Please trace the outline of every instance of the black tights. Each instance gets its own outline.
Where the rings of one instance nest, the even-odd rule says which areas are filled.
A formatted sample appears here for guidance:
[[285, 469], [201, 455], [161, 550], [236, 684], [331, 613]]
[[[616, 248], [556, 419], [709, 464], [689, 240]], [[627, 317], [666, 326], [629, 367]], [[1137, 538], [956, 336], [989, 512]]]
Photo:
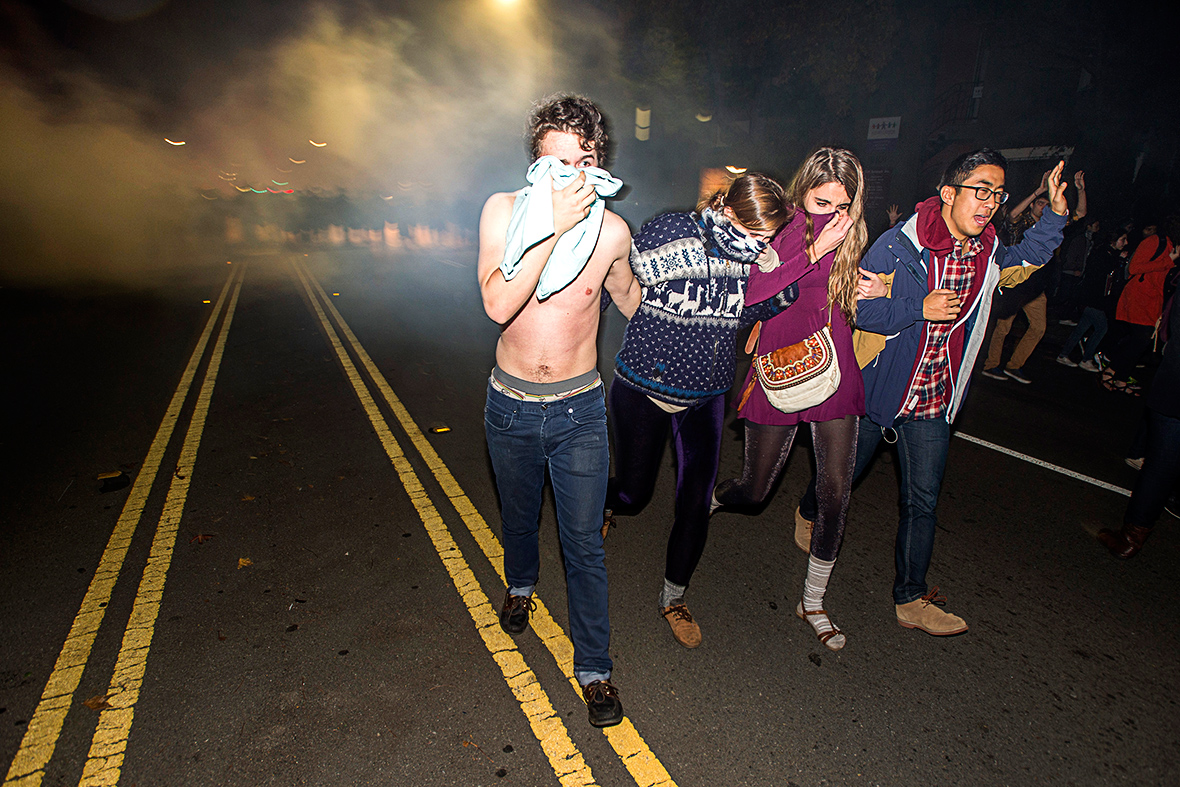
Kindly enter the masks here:
[[671, 430], [676, 459], [676, 493], [674, 518], [667, 548], [665, 578], [678, 585], [688, 585], [706, 545], [709, 519], [709, 496], [717, 477], [726, 397], [719, 395], [686, 410], [670, 414], [658, 407], [642, 393], [616, 380], [611, 386], [609, 396], [611, 425], [615, 440], [615, 476], [609, 480], [606, 506], [616, 514], [632, 516], [639, 513], [651, 498]]
[[[813, 527], [810, 553], [819, 559], [827, 561], [835, 560], [842, 542], [856, 456], [858, 421], [857, 416], [847, 416], [842, 419], [812, 423], [811, 428], [816, 459], [818, 482], [818, 514]], [[745, 430], [745, 450], [743, 471], [740, 479], [731, 479], [718, 485], [714, 494], [717, 501], [726, 506], [754, 506], [764, 502], [782, 471], [796, 432], [796, 426], [776, 426], [757, 424], [747, 420]]]

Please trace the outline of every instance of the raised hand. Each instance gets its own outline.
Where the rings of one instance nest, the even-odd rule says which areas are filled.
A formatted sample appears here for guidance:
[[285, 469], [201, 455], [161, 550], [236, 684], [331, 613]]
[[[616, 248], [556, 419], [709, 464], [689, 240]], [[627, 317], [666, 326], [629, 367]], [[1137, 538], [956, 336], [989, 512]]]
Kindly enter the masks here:
[[559, 237], [582, 221], [589, 213], [590, 207], [598, 196], [592, 185], [587, 183], [585, 173], [581, 171], [575, 180], [565, 187], [553, 192], [553, 214], [555, 235]]
[[1062, 178], [1065, 163], [1062, 159], [1047, 175], [1047, 182], [1050, 204], [1053, 211], [1060, 215], [1068, 215], [1068, 206], [1065, 195], [1066, 184]]
[[901, 213], [898, 204], [892, 204], [887, 208], [887, 212], [890, 222], [890, 227], [897, 223], [901, 216]]
[[1084, 190], [1085, 188], [1084, 171], [1080, 170], [1075, 173], [1074, 178], [1074, 184], [1076, 188], [1080, 191]]
[[1048, 180], [1051, 174], [1052, 170], [1043, 173], [1040, 184], [1034, 193], [1038, 195], [1046, 192], [1048, 188]]
[[957, 318], [961, 309], [960, 299], [953, 289], [937, 289], [930, 292], [923, 300], [923, 316], [926, 320], [934, 322], [944, 322], [953, 320]]

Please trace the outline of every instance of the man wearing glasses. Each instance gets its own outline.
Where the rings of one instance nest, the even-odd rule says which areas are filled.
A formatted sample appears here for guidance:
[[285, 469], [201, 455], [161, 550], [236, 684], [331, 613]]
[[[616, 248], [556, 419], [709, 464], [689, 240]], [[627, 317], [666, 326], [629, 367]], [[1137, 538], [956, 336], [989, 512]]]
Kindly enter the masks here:
[[[882, 439], [897, 445], [900, 473], [901, 514], [895, 546], [896, 575], [893, 592], [899, 624], [938, 636], [961, 634], [969, 628], [962, 618], [942, 610], [945, 598], [927, 587], [926, 574], [931, 559], [936, 523], [935, 511], [949, 446], [950, 426], [961, 405], [986, 330], [993, 292], [998, 287], [1014, 286], [1045, 264], [1061, 241], [1067, 213], [1061, 162], [1049, 173], [1050, 208], [1017, 246], [1005, 247], [997, 238], [991, 218], [1009, 196], [1004, 190], [1006, 161], [1000, 153], [986, 148], [957, 157], [944, 172], [937, 195], [919, 204], [914, 215], [885, 232], [871, 247], [860, 266], [880, 276], [888, 286], [887, 296], [859, 301], [854, 342], [864, 381], [867, 416], [860, 420], [854, 478], [860, 478]], [[815, 521], [814, 481], [801, 502], [798, 517]]]

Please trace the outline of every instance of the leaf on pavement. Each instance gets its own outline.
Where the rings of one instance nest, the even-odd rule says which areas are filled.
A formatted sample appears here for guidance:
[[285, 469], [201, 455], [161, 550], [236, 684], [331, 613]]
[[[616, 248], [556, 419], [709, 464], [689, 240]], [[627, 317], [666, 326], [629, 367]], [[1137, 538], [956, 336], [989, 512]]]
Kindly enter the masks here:
[[114, 707], [109, 704], [107, 695], [98, 695], [83, 701], [83, 704], [96, 711]]
[[253, 565], [252, 561], [249, 557], [239, 558], [238, 565], [238, 570]]
[[203, 544], [213, 538], [215, 534], [207, 534], [202, 533], [195, 535], [191, 540], [190, 538], [190, 543]]

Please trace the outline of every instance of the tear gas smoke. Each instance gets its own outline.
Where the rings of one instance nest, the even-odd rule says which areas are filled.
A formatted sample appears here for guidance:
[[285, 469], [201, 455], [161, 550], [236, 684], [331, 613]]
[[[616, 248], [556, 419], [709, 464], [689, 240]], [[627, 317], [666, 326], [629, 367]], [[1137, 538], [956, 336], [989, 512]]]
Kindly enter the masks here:
[[[265, 190], [323, 194], [345, 193], [356, 200], [392, 197], [391, 210], [405, 205], [437, 227], [459, 213], [470, 220], [491, 191], [523, 186], [522, 126], [531, 102], [557, 89], [566, 89], [561, 63], [578, 63], [576, 52], [555, 58], [552, 40], [562, 34], [537, 6], [475, 2], [445, 3], [412, 19], [373, 11], [351, 14], [312, 5], [293, 32], [258, 46], [201, 54], [180, 45], [174, 49], [197, 61], [167, 71], [183, 75], [165, 103], [139, 84], [133, 89], [77, 58], [61, 57], [52, 92], [33, 85], [16, 68], [0, 67], [0, 145], [18, 153], [0, 159], [0, 227], [6, 246], [0, 277], [9, 281], [113, 280], [147, 285], [184, 267], [222, 255], [224, 210], [285, 199]], [[578, 45], [602, 53], [611, 46], [610, 37], [583, 24]], [[177, 44], [185, 33], [172, 29], [152, 42], [156, 48]]]

